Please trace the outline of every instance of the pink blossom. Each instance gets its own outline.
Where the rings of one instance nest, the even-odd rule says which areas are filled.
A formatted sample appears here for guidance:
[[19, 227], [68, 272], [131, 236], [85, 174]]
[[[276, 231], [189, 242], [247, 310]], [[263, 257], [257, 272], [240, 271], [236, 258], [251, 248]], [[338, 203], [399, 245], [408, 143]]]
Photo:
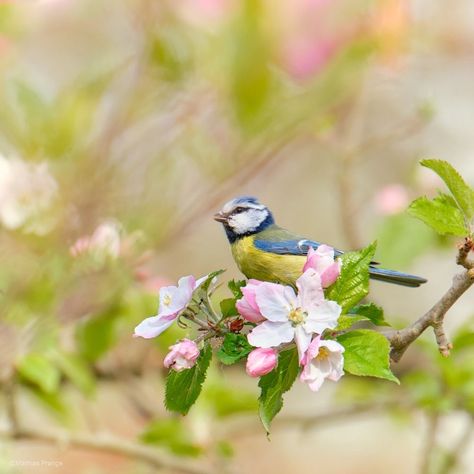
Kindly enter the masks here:
[[50, 171], [47, 163], [30, 163], [17, 158], [6, 158], [0, 154], [0, 224], [9, 229], [16, 229], [20, 228], [40, 235], [48, 232], [53, 224], [48, 216], [53, 202], [57, 195], [58, 186]]
[[303, 272], [311, 268], [315, 270], [320, 276], [322, 285], [325, 289], [335, 282], [340, 274], [341, 268], [341, 263], [340, 259], [334, 259], [334, 249], [326, 245], [320, 245], [316, 251], [312, 248], [309, 249], [307, 256], [307, 260], [303, 268]]
[[120, 255], [121, 247], [121, 229], [119, 224], [112, 220], [108, 220], [99, 225], [90, 236], [83, 236], [77, 239], [75, 243], [70, 248], [70, 252], [72, 256], [77, 257], [86, 253], [94, 255], [96, 257], [107, 257], [116, 258]]
[[178, 316], [187, 306], [191, 300], [194, 291], [206, 280], [207, 276], [196, 281], [193, 276], [187, 276], [181, 278], [178, 282], [178, 286], [169, 286], [161, 288], [159, 294], [159, 310], [158, 315], [147, 318], [140, 323], [135, 329], [134, 337], [152, 338], [157, 336], [171, 326]]
[[264, 318], [261, 313], [256, 302], [256, 297], [255, 292], [257, 288], [263, 282], [256, 280], [250, 279], [245, 286], [241, 290], [244, 296], [236, 302], [236, 307], [240, 315], [245, 319], [251, 322], [256, 323], [260, 322], [264, 320]]
[[256, 302], [261, 313], [266, 319], [248, 334], [248, 341], [252, 346], [265, 348], [276, 347], [283, 343], [287, 343], [295, 339], [301, 361], [311, 341], [313, 334], [321, 334], [324, 330], [336, 327], [338, 318], [341, 312], [341, 307], [334, 301], [325, 300], [319, 274], [314, 269], [309, 269], [297, 280], [298, 296], [291, 287], [273, 283], [264, 282], [256, 288]]
[[342, 377], [344, 373], [343, 369], [344, 361], [343, 355], [344, 347], [336, 341], [330, 340], [322, 340], [320, 335], [313, 339], [303, 359], [303, 370], [300, 376], [301, 381], [308, 384], [309, 388], [313, 391], [318, 391], [322, 385], [325, 379], [337, 381]]
[[258, 348], [249, 353], [247, 360], [246, 369], [247, 374], [253, 377], [259, 377], [264, 375], [270, 372], [277, 366], [278, 358], [278, 353], [275, 349], [271, 348]]
[[166, 356], [164, 360], [164, 366], [167, 368], [171, 368], [176, 371], [179, 372], [183, 370], [192, 368], [195, 364], [200, 352], [195, 342], [186, 338], [176, 344], [175, 344], [170, 347], [171, 351]]
[[402, 184], [392, 184], [386, 186], [379, 191], [375, 197], [375, 206], [378, 212], [383, 215], [393, 215], [399, 213], [405, 209], [409, 202], [409, 197], [407, 189]]

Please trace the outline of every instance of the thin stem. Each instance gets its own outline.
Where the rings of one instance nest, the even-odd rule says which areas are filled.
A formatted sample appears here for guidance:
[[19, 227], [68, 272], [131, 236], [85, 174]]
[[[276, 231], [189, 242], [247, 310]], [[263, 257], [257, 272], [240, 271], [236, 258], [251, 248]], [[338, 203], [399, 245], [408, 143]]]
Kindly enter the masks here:
[[84, 449], [111, 453], [135, 459], [135, 460], [144, 462], [158, 468], [166, 468], [178, 472], [186, 474], [204, 474], [210, 471], [197, 466], [195, 462], [190, 463], [186, 461], [175, 459], [162, 453], [158, 452], [156, 448], [151, 448], [129, 441], [103, 435], [102, 436], [82, 434], [75, 434], [59, 432], [49, 432], [43, 429], [39, 430], [31, 429], [21, 429], [15, 435], [10, 431], [4, 432], [0, 432], [0, 437], [10, 439], [14, 438], [20, 440], [40, 442], [60, 446], [69, 446]]
[[425, 441], [420, 468], [420, 474], [429, 474], [431, 465], [432, 455], [435, 447], [437, 430], [439, 425], [439, 413], [431, 413], [428, 418], [428, 423], [426, 433]]

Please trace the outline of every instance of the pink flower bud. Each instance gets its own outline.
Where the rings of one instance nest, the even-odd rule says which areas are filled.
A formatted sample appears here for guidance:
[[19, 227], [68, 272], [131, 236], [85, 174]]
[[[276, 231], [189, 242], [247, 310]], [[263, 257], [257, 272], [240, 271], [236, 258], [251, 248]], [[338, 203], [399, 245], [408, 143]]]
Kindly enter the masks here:
[[167, 368], [171, 368], [176, 371], [179, 372], [185, 369], [192, 368], [195, 364], [200, 352], [195, 342], [188, 339], [185, 339], [170, 347], [171, 351], [166, 356], [164, 360], [164, 366]]
[[256, 300], [255, 292], [257, 288], [262, 282], [261, 281], [250, 279], [246, 286], [241, 289], [243, 297], [236, 302], [236, 307], [239, 313], [242, 317], [248, 321], [255, 323], [261, 322], [265, 319], [262, 315], [258, 306]]
[[259, 377], [264, 375], [270, 372], [277, 366], [278, 358], [278, 353], [275, 349], [271, 348], [257, 348], [251, 352], [248, 356], [247, 360], [246, 369], [247, 374], [253, 377]]
[[335, 282], [340, 274], [341, 268], [341, 261], [338, 259], [334, 260], [334, 252], [333, 248], [326, 245], [320, 245], [316, 251], [312, 248], [309, 249], [307, 256], [307, 260], [302, 271], [304, 272], [309, 269], [315, 270], [319, 275], [321, 279], [321, 284], [325, 289]]

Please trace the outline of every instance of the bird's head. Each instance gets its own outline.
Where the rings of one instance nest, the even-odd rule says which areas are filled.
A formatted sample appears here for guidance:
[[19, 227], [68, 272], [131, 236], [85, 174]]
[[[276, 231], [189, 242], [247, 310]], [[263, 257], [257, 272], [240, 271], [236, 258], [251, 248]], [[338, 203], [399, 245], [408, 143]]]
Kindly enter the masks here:
[[268, 208], [259, 202], [256, 198], [245, 196], [243, 197], [238, 197], [228, 202], [222, 207], [221, 211], [214, 215], [215, 220], [222, 223], [226, 232], [228, 238], [231, 243], [242, 237], [248, 236], [262, 231], [274, 223], [273, 217]]

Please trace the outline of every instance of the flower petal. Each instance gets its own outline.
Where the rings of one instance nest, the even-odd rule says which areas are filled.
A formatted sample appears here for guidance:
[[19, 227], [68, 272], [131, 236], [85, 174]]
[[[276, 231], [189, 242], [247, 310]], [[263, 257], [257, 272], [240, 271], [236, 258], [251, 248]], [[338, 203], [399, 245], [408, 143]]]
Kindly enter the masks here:
[[155, 337], [159, 335], [172, 325], [176, 317], [171, 318], [171, 317], [154, 316], [145, 319], [135, 328], [134, 335], [136, 337], [142, 337], [147, 339]]
[[321, 334], [326, 329], [334, 329], [337, 325], [337, 321], [341, 313], [341, 307], [336, 302], [328, 300], [324, 300], [310, 310], [308, 312], [308, 316], [306, 320], [303, 324], [304, 327], [307, 332]]
[[299, 363], [302, 364], [304, 360], [307, 351], [309, 347], [311, 342], [312, 334], [306, 332], [302, 325], [297, 325], [295, 328], [295, 341], [297, 346], [299, 358]]
[[296, 283], [298, 290], [298, 296], [299, 306], [305, 310], [308, 311], [317, 306], [320, 302], [324, 300], [324, 294], [321, 283], [321, 279], [318, 273], [314, 269], [310, 269], [302, 273], [304, 274], [297, 279]]
[[294, 329], [289, 322], [281, 323], [276, 322], [266, 321], [255, 327], [247, 336], [249, 344], [255, 347], [260, 347], [264, 348], [277, 347], [278, 345], [292, 341], [294, 336]]
[[334, 283], [340, 274], [342, 261], [339, 259], [337, 259], [329, 265], [321, 274], [321, 280], [323, 288], [327, 288]]
[[283, 322], [288, 321], [288, 316], [291, 308], [295, 306], [297, 300], [294, 291], [289, 287], [273, 283], [264, 282], [255, 289], [256, 298], [256, 302], [263, 316], [270, 321], [277, 322]]

